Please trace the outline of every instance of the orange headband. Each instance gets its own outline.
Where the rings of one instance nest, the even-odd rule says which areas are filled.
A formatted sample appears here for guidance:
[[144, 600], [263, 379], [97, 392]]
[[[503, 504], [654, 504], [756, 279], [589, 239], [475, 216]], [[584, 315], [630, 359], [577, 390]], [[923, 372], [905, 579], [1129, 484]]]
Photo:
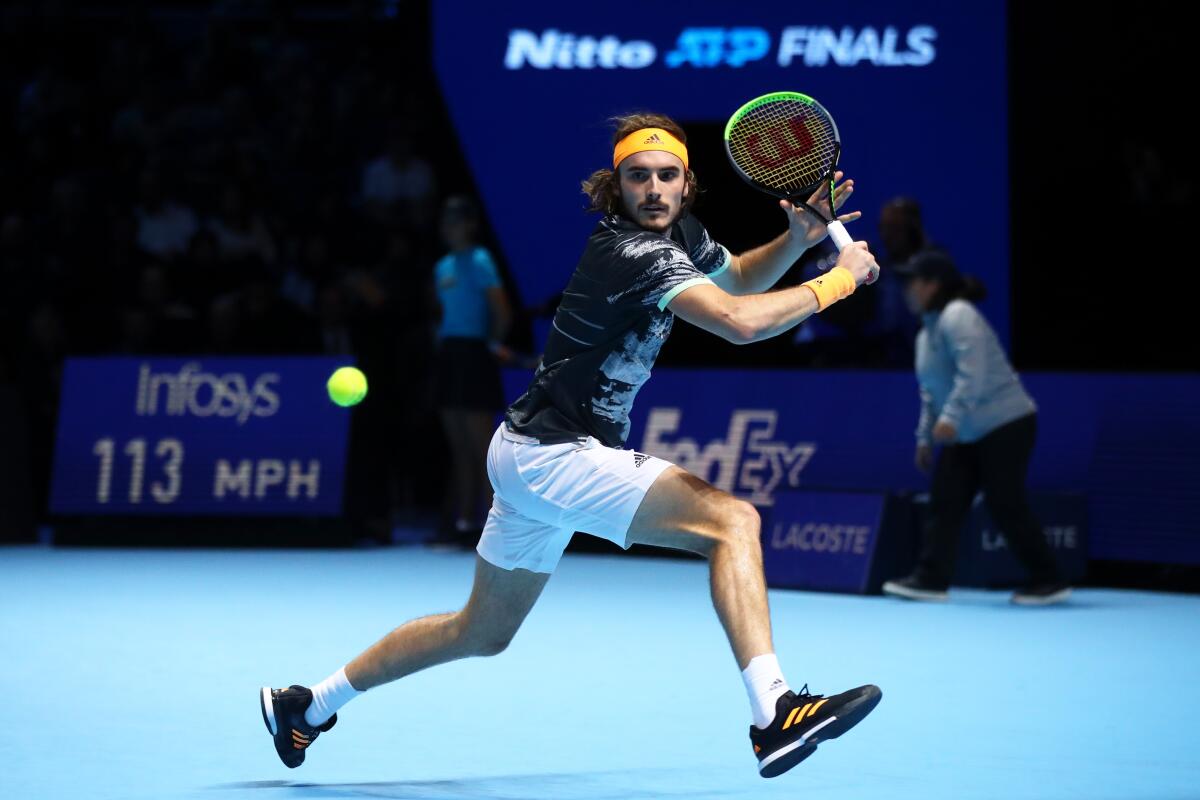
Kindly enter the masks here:
[[688, 167], [688, 155], [686, 146], [666, 130], [659, 128], [645, 128], [634, 132], [622, 139], [614, 148], [613, 165], [614, 170], [618, 167], [619, 163], [627, 157], [639, 152], [650, 151], [662, 151], [670, 153], [678, 157], [683, 163], [685, 171]]

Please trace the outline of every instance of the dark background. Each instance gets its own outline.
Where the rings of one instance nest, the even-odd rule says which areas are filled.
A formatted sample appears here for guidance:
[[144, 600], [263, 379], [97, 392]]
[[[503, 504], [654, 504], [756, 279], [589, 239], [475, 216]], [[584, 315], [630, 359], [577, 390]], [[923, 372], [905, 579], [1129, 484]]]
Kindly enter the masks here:
[[1200, 351], [1183, 322], [1192, 316], [1198, 285], [1191, 250], [1197, 186], [1195, 138], [1184, 121], [1190, 114], [1191, 32], [1178, 7], [1154, 2], [1131, 7], [1019, 2], [1010, 4], [1010, 67], [1013, 335], [1015, 364], [1023, 369], [1153, 370], [1195, 370], [1200, 367]]
[[[43, 520], [61, 361], [70, 354], [328, 352], [342, 332], [372, 380], [373, 403], [355, 413], [349, 515], [368, 529], [394, 509], [437, 513], [446, 465], [428, 389], [434, 319], [428, 288], [433, 263], [442, 251], [433, 220], [444, 196], [474, 190], [432, 73], [428, 3], [84, 3], [9, 3], [0, 7], [0, 105], [0, 392], [6, 412], [0, 431], [14, 479], [30, 481], [35, 518]], [[1021, 370], [1196, 371], [1200, 352], [1184, 322], [1194, 315], [1197, 282], [1189, 248], [1196, 200], [1194, 136], [1182, 121], [1190, 110], [1189, 28], [1174, 6], [1140, 3], [1137, 12], [1018, 2], [1009, 5], [1012, 359]], [[147, 170], [202, 220], [221, 220], [230, 186], [274, 241], [274, 259], [190, 251], [167, 259], [138, 249], [136, 212]], [[659, 363], [665, 365], [880, 365], [878, 353], [798, 349], [787, 337], [743, 350], [679, 325]], [[435, 188], [411, 206], [378, 215], [359, 196], [362, 169], [398, 130], [435, 175]], [[776, 232], [772, 222], [744, 212], [751, 189], [715, 174], [700, 202], [715, 237], [737, 248]], [[509, 344], [531, 350], [533, 322], [551, 308], [521, 308]], [[870, 300], [855, 296], [838, 313], [871, 315]], [[404, 467], [406, 448], [424, 454], [419, 470]], [[690, 128], [697, 150], [719, 139]], [[887, 124], [921, 126], [917, 116]]]

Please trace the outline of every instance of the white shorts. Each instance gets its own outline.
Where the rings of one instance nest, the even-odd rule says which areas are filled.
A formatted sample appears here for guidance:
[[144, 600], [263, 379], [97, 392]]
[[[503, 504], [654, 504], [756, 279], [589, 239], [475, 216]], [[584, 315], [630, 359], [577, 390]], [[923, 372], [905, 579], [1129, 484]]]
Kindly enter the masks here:
[[487, 468], [495, 496], [476, 552], [494, 566], [509, 570], [518, 568], [551, 574], [575, 531], [583, 531], [627, 548], [626, 534], [639, 506], [652, 484], [672, 463], [652, 456], [604, 446], [591, 436], [585, 441], [546, 445], [512, 432], [502, 422], [491, 440], [487, 458]]

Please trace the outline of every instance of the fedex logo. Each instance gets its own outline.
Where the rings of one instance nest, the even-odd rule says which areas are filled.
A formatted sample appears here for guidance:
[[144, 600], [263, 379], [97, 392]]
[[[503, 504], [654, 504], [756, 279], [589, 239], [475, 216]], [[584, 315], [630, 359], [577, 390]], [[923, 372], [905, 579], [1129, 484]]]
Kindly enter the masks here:
[[756, 505], [767, 506], [774, 504], [774, 491], [781, 486], [798, 487], [800, 474], [816, 451], [816, 444], [809, 442], [787, 442], [776, 438], [778, 412], [768, 409], [737, 409], [732, 413], [725, 438], [711, 441], [702, 446], [697, 440], [677, 435], [682, 415], [680, 408], [651, 408], [639, 450], [673, 462], [720, 488]]

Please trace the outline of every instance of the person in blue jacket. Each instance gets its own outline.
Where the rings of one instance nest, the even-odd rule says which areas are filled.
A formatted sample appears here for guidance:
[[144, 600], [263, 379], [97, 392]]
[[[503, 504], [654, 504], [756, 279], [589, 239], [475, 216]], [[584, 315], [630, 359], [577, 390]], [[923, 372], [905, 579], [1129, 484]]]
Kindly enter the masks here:
[[[994, 331], [973, 302], [983, 298], [983, 285], [962, 275], [948, 255], [935, 249], [917, 253], [901, 271], [906, 274], [906, 297], [910, 310], [921, 317], [923, 325], [916, 338], [915, 362], [922, 407], [917, 429], [916, 466], [925, 473], [933, 469], [929, 511], [919, 563], [911, 575], [884, 583], [884, 593], [915, 600], [945, 600], [954, 568], [959, 534], [976, 494], [981, 491], [990, 515], [1002, 531], [1012, 553], [1029, 571], [1028, 583], [1013, 595], [1013, 602], [1025, 605], [1045, 605], [1064, 601], [1070, 593], [1026, 496], [1026, 476], [1036, 437], [1037, 408], [1008, 361]], [[940, 446], [940, 455], [934, 458], [934, 446]]]

